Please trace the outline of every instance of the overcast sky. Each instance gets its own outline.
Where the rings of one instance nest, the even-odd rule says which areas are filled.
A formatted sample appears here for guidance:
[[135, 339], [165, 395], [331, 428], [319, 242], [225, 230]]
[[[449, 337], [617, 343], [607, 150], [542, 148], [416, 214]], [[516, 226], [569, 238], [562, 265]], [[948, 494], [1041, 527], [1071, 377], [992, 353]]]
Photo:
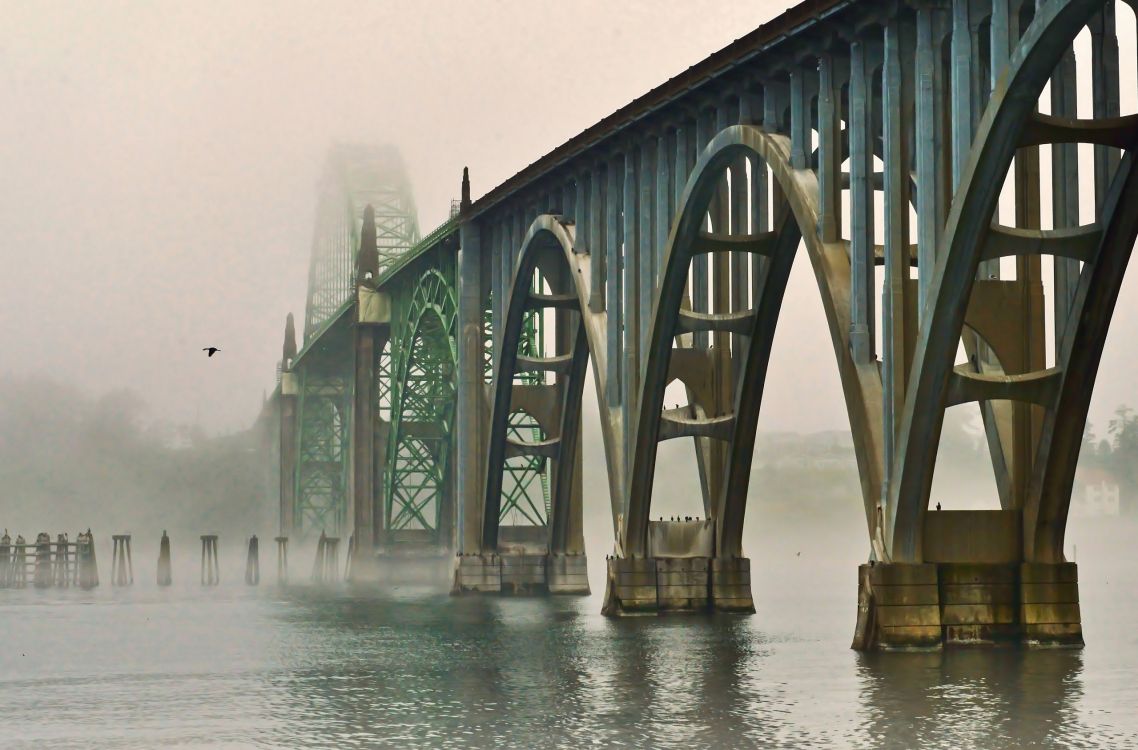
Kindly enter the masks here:
[[[395, 3], [291, 2], [162, 2], [36, 3], [0, 2], [0, 374], [50, 373], [96, 392], [127, 385], [142, 393], [158, 419], [201, 422], [211, 431], [243, 428], [256, 415], [263, 390], [271, 388], [287, 311], [302, 315], [318, 174], [331, 141], [392, 142], [400, 147], [411, 174], [424, 234], [445, 218], [465, 164], [470, 166], [475, 198], [595, 121], [779, 13], [788, 3], [769, 0], [734, 3], [626, 0]], [[774, 350], [761, 425], [765, 429], [847, 429], [834, 360], [812, 276], [803, 256], [796, 266]], [[1132, 323], [1123, 322], [1108, 344], [1093, 420], [1099, 423], [1120, 400], [1138, 405]], [[1130, 320], [1138, 308], [1138, 283], [1123, 288], [1120, 310]], [[219, 346], [223, 353], [207, 361], [202, 346]]]

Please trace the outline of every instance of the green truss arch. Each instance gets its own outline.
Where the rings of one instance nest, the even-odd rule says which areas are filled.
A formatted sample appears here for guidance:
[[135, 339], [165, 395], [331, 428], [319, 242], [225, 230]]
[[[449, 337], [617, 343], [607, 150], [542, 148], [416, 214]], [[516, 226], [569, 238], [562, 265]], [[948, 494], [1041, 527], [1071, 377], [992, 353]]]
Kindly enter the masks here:
[[390, 433], [384, 491], [383, 525], [389, 545], [404, 542], [448, 544], [449, 519], [445, 516], [453, 498], [450, 459], [454, 422], [456, 383], [456, 294], [453, 282], [437, 269], [422, 272], [391, 341]]

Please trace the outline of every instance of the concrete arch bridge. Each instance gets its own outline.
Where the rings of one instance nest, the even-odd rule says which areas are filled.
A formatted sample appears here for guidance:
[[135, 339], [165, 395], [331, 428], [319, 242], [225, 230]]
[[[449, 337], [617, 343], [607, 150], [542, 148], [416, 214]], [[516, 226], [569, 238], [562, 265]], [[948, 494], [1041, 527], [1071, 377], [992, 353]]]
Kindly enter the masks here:
[[[924, 646], [973, 641], [1082, 642], [1076, 568], [1062, 553], [1074, 471], [1103, 344], [1138, 227], [1138, 176], [1133, 168], [1138, 117], [1120, 115], [1120, 73], [1118, 16], [1133, 28], [1133, 6], [1112, 0], [809, 1], [797, 6], [632, 102], [472, 202], [467, 176], [451, 220], [421, 239], [403, 167], [391, 151], [334, 150], [321, 194], [302, 349], [297, 350], [290, 318], [280, 380], [282, 534], [353, 534], [353, 575], [363, 578], [410, 556], [435, 556], [453, 570], [455, 591], [588, 591], [582, 531], [581, 391], [590, 362], [599, 403], [615, 553], [607, 562], [606, 613], [679, 610], [753, 611], [749, 565], [741, 543], [755, 435], [772, 341], [794, 255], [807, 253], [827, 321], [855, 445], [869, 558], [861, 570], [855, 647]], [[982, 413], [999, 498], [999, 510], [928, 512], [944, 410], [970, 402]], [[705, 521], [651, 521], [658, 445], [674, 438], [693, 444]], [[666, 409], [665, 392], [686, 394], [684, 405]]]

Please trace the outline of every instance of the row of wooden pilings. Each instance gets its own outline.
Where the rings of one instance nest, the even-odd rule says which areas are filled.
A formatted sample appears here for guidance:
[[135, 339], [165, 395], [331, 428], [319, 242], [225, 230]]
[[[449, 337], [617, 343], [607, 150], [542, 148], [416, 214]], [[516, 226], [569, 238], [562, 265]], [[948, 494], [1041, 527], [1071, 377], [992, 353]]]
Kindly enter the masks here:
[[45, 532], [39, 533], [34, 542], [28, 543], [21, 534], [13, 540], [6, 529], [0, 539], [0, 588], [25, 588], [30, 584], [37, 588], [78, 586], [87, 589], [97, 586], [99, 582], [93, 537], [89, 529], [78, 534], [74, 542], [70, 541], [66, 533], [59, 533], [53, 541], [51, 535]]
[[[58, 534], [55, 540], [46, 532], [39, 533], [34, 543], [29, 543], [19, 534], [13, 541], [6, 529], [0, 539], [0, 588], [25, 588], [30, 584], [37, 588], [78, 586], [87, 589], [100, 585], [93, 533], [89, 529], [78, 534], [74, 542], [69, 541], [67, 533]], [[310, 578], [313, 583], [333, 583], [339, 580], [339, 539], [322, 533], [318, 541], [315, 559]], [[112, 585], [117, 586], [131, 586], [134, 582], [131, 534], [112, 535]], [[201, 585], [214, 586], [220, 584], [220, 568], [218, 556], [218, 534], [201, 535]], [[164, 530], [160, 542], [156, 579], [159, 586], [169, 586], [173, 582], [170, 539]], [[249, 585], [260, 584], [259, 540], [254, 534], [248, 541], [244, 580]], [[277, 537], [277, 578], [280, 583], [288, 583], [288, 537]], [[352, 540], [349, 540], [348, 559], [344, 577], [350, 576]]]

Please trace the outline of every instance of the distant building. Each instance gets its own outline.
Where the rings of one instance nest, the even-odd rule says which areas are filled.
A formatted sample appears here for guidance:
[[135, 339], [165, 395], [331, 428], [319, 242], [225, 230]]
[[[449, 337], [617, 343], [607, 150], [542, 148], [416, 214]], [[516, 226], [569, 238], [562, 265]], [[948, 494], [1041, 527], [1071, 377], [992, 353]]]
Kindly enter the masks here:
[[1077, 471], [1071, 499], [1070, 514], [1071, 518], [1116, 517], [1121, 515], [1122, 508], [1120, 486], [1112, 471], [1099, 467], [1080, 467]]

